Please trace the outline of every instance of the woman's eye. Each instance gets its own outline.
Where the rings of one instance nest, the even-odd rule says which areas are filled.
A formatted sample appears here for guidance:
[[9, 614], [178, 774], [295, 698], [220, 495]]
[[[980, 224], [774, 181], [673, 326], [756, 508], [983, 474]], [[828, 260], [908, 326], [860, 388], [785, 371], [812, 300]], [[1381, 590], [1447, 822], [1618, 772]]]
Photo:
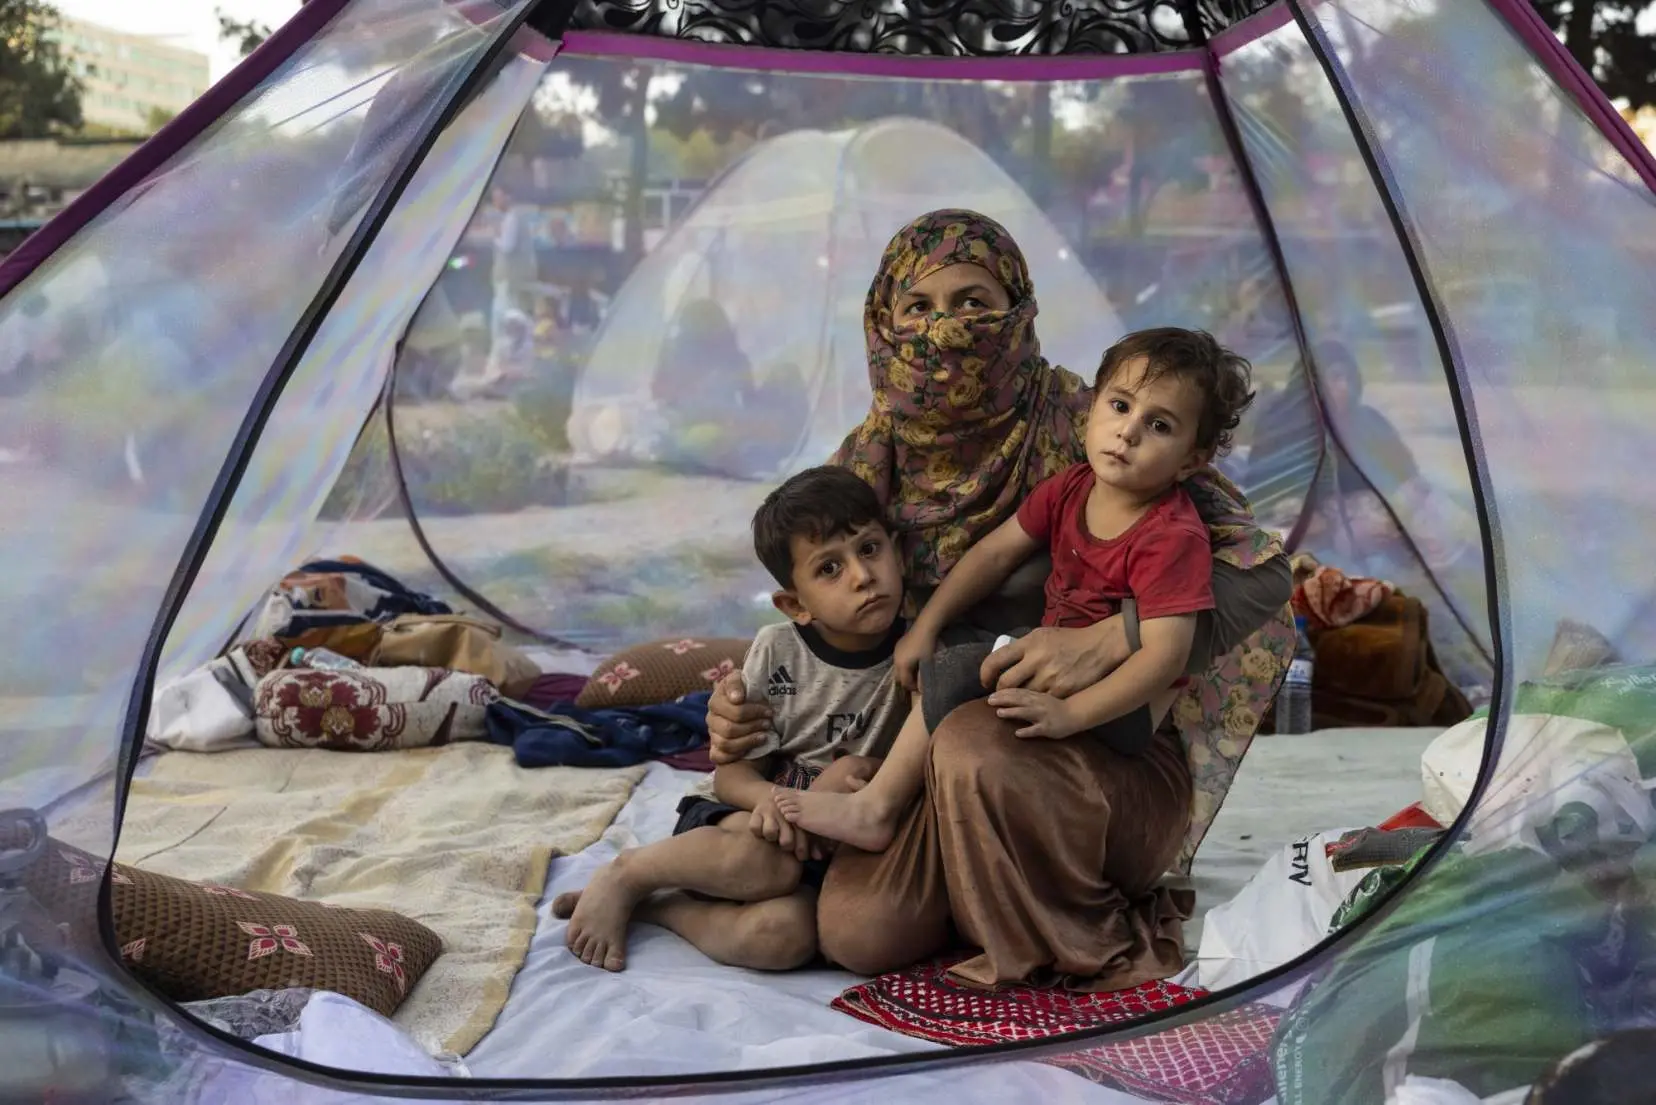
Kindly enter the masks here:
[[905, 309], [904, 313], [910, 315], [915, 315], [924, 313], [925, 305], [924, 301], [913, 301]]

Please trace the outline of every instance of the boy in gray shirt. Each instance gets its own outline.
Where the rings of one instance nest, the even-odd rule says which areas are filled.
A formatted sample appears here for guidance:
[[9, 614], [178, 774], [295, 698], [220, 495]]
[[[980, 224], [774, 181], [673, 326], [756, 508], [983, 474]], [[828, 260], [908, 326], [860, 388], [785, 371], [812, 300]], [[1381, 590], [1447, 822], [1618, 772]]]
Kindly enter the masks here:
[[634, 919], [669, 928], [719, 963], [782, 971], [802, 965], [816, 955], [815, 898], [830, 847], [787, 823], [775, 804], [776, 787], [851, 792], [867, 782], [910, 712], [911, 698], [894, 679], [892, 655], [906, 627], [899, 615], [904, 592], [901, 567], [874, 490], [847, 469], [827, 465], [792, 476], [768, 496], [752, 520], [756, 554], [780, 585], [772, 600], [789, 621], [760, 629], [743, 665], [748, 695], [763, 696], [773, 710], [775, 731], [746, 760], [716, 768], [710, 786], [699, 786], [681, 802], [673, 837], [626, 851], [596, 874], [586, 888], [554, 899], [553, 915], [570, 919], [565, 942], [583, 962], [616, 972], [624, 968], [627, 928]]

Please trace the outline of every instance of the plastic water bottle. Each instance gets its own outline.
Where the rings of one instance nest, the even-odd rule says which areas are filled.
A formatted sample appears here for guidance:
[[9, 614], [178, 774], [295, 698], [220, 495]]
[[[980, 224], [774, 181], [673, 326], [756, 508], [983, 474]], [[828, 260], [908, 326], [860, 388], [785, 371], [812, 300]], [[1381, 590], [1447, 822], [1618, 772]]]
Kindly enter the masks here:
[[325, 648], [317, 648], [305, 649], [296, 647], [290, 655], [290, 663], [294, 666], [306, 667], [317, 670], [361, 670], [365, 666], [350, 658]]
[[1313, 728], [1312, 694], [1314, 653], [1306, 631], [1306, 623], [1304, 617], [1296, 617], [1296, 645], [1294, 654], [1276, 699], [1275, 718], [1275, 732], [1279, 734], [1299, 734], [1311, 732]]

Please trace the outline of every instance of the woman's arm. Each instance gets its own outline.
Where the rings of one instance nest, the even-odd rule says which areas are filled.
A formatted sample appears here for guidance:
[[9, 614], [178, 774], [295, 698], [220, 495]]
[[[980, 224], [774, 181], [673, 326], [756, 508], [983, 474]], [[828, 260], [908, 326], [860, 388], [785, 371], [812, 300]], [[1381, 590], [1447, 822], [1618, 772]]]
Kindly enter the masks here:
[[[1260, 528], [1243, 493], [1212, 466], [1203, 469], [1183, 485], [1210, 531], [1214, 561], [1212, 584], [1216, 608], [1199, 615], [1185, 673], [1205, 673], [1215, 661], [1264, 626], [1289, 600], [1292, 593], [1292, 574], [1278, 536]], [[1130, 616], [1127, 627], [1129, 647], [1136, 647], [1137, 628]]]
[[710, 695], [706, 720], [710, 739], [710, 759], [716, 764], [729, 764], [743, 759], [770, 736], [773, 722], [772, 710], [763, 701], [748, 703], [743, 673], [739, 671], [728, 674]]
[[[1183, 669], [1196, 619], [1195, 614], [1156, 618], [1143, 624], [1144, 644], [1108, 676], [1066, 698], [1022, 688], [998, 689], [987, 699], [999, 717], [1025, 723], [1014, 734], [1021, 738], [1061, 739], [1102, 726], [1146, 706], [1172, 687]], [[1148, 724], [1153, 730], [1154, 718]]]
[[[1105, 678], [1130, 656], [1127, 619], [1120, 613], [1091, 626], [1072, 628], [1044, 627], [1032, 630], [987, 656], [979, 672], [985, 688], [1011, 689], [1020, 687], [1065, 698]], [[1134, 649], [1138, 631], [1136, 621], [1132, 627]]]
[[1142, 646], [1114, 671], [1099, 682], [1076, 693], [1066, 700], [1076, 732], [1097, 727], [1149, 703], [1157, 696], [1169, 689], [1184, 671], [1197, 618], [1193, 614], [1152, 619], [1141, 624]]
[[[1195, 630], [1184, 674], [1201, 675], [1208, 671], [1216, 661], [1259, 630], [1289, 602], [1293, 591], [1292, 571], [1287, 555], [1276, 555], [1252, 568], [1244, 570], [1224, 562], [1214, 562], [1212, 580], [1215, 607], [1196, 616]], [[1129, 620], [1128, 641], [1130, 648], [1139, 629], [1138, 622]]]
[[990, 595], [1031, 555], [1040, 547], [1040, 542], [1025, 531], [1017, 517], [1012, 517], [972, 546], [943, 580], [916, 619], [912, 631], [922, 636], [937, 637], [943, 629]]

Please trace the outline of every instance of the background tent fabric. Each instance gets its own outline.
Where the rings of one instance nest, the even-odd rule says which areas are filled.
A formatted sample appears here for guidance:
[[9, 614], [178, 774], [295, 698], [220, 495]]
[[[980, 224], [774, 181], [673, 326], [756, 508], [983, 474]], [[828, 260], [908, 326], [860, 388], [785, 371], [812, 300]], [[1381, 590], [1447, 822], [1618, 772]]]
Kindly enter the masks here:
[[[1013, 235], [1040, 276], [1040, 335], [1046, 356], [1086, 376], [1097, 366], [1097, 335], [1119, 329], [1119, 323], [1085, 267], [1029, 196], [994, 160], [945, 125], [893, 117], [841, 132], [795, 131], [764, 140], [717, 180], [620, 286], [575, 389], [569, 436], [579, 454], [643, 459], [685, 447], [674, 442], [689, 419], [656, 389], [658, 374], [683, 375], [688, 392], [705, 391], [719, 409], [732, 393], [747, 392], [755, 401], [740, 410], [738, 432], [746, 442], [778, 422], [786, 434], [744, 463], [732, 455], [729, 475], [751, 477], [784, 474], [830, 454], [869, 408], [868, 368], [860, 335], [867, 282], [893, 229], [934, 201], [936, 179], [957, 180], [954, 203], [996, 217]], [[729, 319], [740, 362], [683, 355], [685, 314], [708, 302], [741, 304]]]
[[[0, 605], [18, 634], [0, 669], [0, 810], [107, 803], [110, 856], [155, 681], [213, 654], [278, 572], [315, 550], [353, 551], [445, 594], [456, 580], [534, 630], [594, 649], [673, 632], [743, 633], [767, 617], [743, 530], [767, 482], [658, 462], [626, 466], [571, 459], [570, 415], [593, 387], [641, 370], [607, 358], [624, 310], [669, 333], [685, 318], [664, 257], [719, 266], [715, 248], [678, 234], [720, 208], [716, 190], [674, 232], [641, 234], [645, 203], [686, 198], [648, 189], [650, 160], [693, 153], [669, 140], [668, 105], [737, 120], [759, 143], [722, 181], [782, 206], [824, 204], [824, 178], [791, 172], [832, 154], [834, 190], [811, 232], [831, 247], [794, 307], [819, 360], [854, 379], [852, 314], [876, 248], [902, 219], [877, 182], [902, 181], [916, 210], [1001, 188], [1054, 321], [1081, 295], [1097, 312], [1047, 338], [1083, 367], [1123, 328], [1167, 321], [1208, 328], [1255, 361], [1263, 411], [1225, 464], [1301, 548], [1391, 579], [1427, 601], [1446, 666], [1489, 707], [1483, 773], [1452, 833], [1378, 906], [1299, 959], [1230, 991], [1132, 1025], [1020, 1047], [591, 1084], [450, 1080], [441, 1065], [368, 1075], [352, 1056], [278, 1057], [203, 1026], [146, 988], [123, 964], [88, 900], [69, 923], [85, 940], [50, 984], [4, 944], [0, 1000], [7, 1047], [30, 1027], [57, 1032], [57, 1094], [78, 1078], [133, 1101], [466, 1099], [473, 1092], [533, 1101], [668, 1096], [683, 1100], [1125, 1100], [1076, 1074], [1107, 1045], [1188, 1039], [1250, 1001], [1285, 1006], [1270, 1063], [1282, 1103], [1382, 1102], [1420, 1079], [1455, 1079], [1481, 1098], [1517, 1091], [1583, 1039], [1650, 1022], [1649, 840], [1628, 837], [1612, 809], [1544, 794], [1485, 799], [1514, 713], [1579, 717], [1619, 729], [1646, 779], [1656, 774], [1656, 595], [1643, 520], [1650, 516], [1656, 164], [1519, 0], [1345, 0], [1125, 5], [1106, 20], [1087, 8], [1036, 18], [846, 8], [831, 18], [769, 20], [758, 8], [537, 0], [314, 0], [263, 49], [0, 267], [0, 447], [5, 449]], [[508, 386], [455, 397], [409, 387], [406, 331], [435, 286], [462, 320], [491, 315], [489, 184], [537, 189], [568, 218], [542, 235], [550, 348], [530, 351]], [[1548, 670], [1554, 637], [1571, 621], [1601, 633], [1619, 665], [1587, 672]], [[903, 175], [920, 143], [957, 165], [993, 161], [970, 181]], [[1523, 823], [1525, 846], [1472, 856], [1456, 840], [1476, 820], [1480, 836]], [[482, 365], [490, 330], [461, 322], [460, 376]], [[12, 886], [0, 853], [0, 937], [14, 937]], [[576, 140], [528, 110], [551, 102], [577, 117]], [[750, 346], [736, 317], [737, 344], [762, 372], [771, 338]], [[0, 1090], [20, 1092], [21, 1058], [0, 1068]], [[593, 307], [610, 292], [614, 316], [593, 338]], [[794, 464], [824, 450], [802, 423]]]

